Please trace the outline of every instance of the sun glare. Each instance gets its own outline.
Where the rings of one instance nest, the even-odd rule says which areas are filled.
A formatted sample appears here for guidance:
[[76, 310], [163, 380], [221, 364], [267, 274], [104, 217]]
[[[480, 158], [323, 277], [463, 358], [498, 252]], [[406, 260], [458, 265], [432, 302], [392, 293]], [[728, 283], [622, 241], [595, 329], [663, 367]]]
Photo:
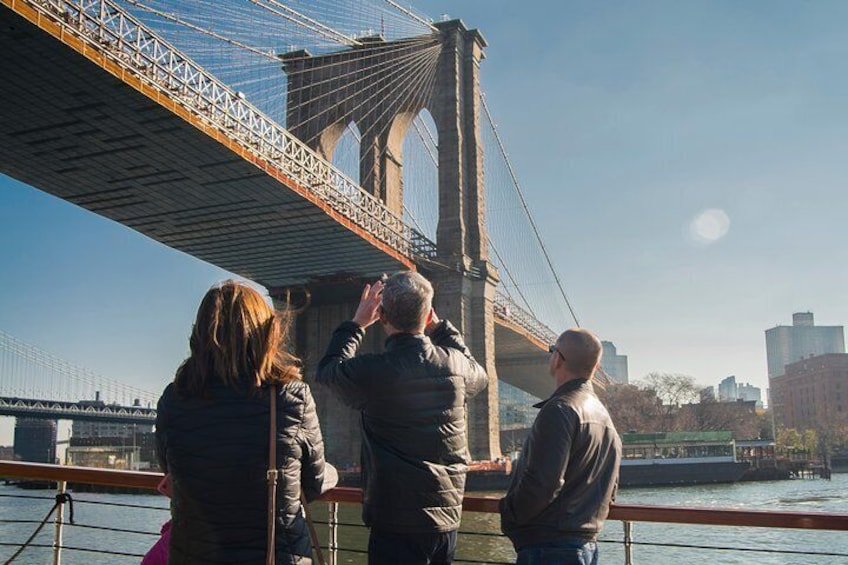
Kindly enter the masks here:
[[714, 243], [722, 238], [728, 233], [730, 225], [730, 220], [726, 212], [720, 209], [706, 209], [697, 214], [691, 221], [689, 227], [689, 232], [692, 239], [697, 243], [708, 245]]

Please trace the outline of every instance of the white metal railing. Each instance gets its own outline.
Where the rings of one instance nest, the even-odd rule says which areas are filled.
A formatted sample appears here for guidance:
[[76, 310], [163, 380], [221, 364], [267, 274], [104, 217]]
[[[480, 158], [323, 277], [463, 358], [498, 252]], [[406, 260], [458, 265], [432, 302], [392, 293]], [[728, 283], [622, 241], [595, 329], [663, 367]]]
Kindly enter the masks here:
[[529, 332], [532, 336], [546, 344], [551, 344], [555, 342], [558, 336], [556, 333], [530, 313], [520, 306], [513, 299], [500, 292], [495, 293], [494, 306], [495, 314], [501, 317], [505, 320]]
[[379, 200], [313, 151], [304, 143], [244, 99], [243, 95], [228, 87], [111, 0], [18, 0], [49, 18], [130, 73], [175, 101], [206, 123], [224, 132], [250, 153], [272, 164], [337, 212], [351, 220], [354, 224], [406, 257], [435, 256], [435, 244], [406, 224]]

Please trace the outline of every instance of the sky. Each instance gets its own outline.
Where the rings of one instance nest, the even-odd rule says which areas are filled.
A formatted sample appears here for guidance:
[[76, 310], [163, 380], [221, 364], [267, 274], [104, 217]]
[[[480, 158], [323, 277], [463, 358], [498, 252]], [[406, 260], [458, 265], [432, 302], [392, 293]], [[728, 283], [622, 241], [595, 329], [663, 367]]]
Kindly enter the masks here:
[[[443, 13], [481, 31], [489, 43], [481, 73], [487, 99], [549, 251], [581, 322], [628, 356], [631, 382], [653, 371], [689, 374], [702, 385], [714, 385], [727, 376], [767, 388], [764, 329], [791, 322], [792, 312], [813, 311], [818, 325], [848, 324], [846, 239], [848, 200], [848, 75], [843, 71], [848, 57], [848, 2], [719, 1], [521, 2], [486, 0], [419, 2], [414, 7], [436, 19]], [[114, 223], [0, 175], [0, 330], [92, 371], [149, 390], [162, 390], [187, 352], [187, 339], [198, 302], [206, 289], [229, 274]], [[0, 444], [10, 443], [9, 421], [0, 422]]]

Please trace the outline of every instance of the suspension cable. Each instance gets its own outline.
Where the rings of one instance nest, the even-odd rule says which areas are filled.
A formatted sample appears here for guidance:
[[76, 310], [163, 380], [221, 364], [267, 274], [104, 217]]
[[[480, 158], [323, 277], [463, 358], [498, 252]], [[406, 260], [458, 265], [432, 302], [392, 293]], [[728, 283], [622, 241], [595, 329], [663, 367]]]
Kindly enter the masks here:
[[[361, 45], [361, 42], [292, 9], [274, 0], [264, 0], [269, 4], [284, 11], [285, 13], [278, 12], [269, 6], [264, 5], [257, 0], [248, 0], [252, 3], [297, 25], [310, 30], [325, 38], [335, 42], [354, 46]], [[312, 25], [307, 25], [302, 22], [296, 19], [300, 18]]]
[[571, 315], [578, 327], [581, 325], [573, 308], [564, 290], [563, 286], [551, 260], [550, 256], [544, 243], [534, 219], [529, 209], [519, 182], [508, 156], [500, 134], [490, 112], [485, 95], [481, 90], [480, 95], [481, 105], [490, 124], [494, 133], [494, 136], [520, 200], [522, 206], [528, 218], [537, 241], [540, 246], [547, 264], [550, 270], [553, 275], [561, 295], [566, 304]]
[[415, 14], [409, 10], [401, 6], [392, 0], [385, 0], [387, 3], [407, 16], [420, 23], [426, 26], [430, 29], [434, 31], [440, 31], [432, 23], [427, 21]]
[[264, 51], [222, 35], [214, 31], [197, 25], [182, 19], [174, 15], [140, 3], [136, 0], [124, 0], [128, 3], [142, 10], [192, 30], [211, 37], [217, 40], [222, 41], [234, 47], [246, 50], [257, 55], [279, 62], [279, 60], [274, 54]]

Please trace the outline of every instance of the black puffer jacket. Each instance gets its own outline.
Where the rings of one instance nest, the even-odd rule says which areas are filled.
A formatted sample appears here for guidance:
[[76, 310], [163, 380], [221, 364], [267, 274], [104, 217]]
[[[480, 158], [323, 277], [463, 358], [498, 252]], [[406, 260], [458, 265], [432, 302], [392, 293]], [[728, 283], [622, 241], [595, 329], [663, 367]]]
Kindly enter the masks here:
[[502, 530], [512, 541], [516, 548], [568, 538], [595, 539], [602, 528], [618, 485], [619, 464], [621, 457], [621, 441], [606, 409], [594, 393], [592, 383], [587, 380], [572, 380], [561, 385], [550, 398], [536, 405], [540, 409], [514, 471], [508, 492], [500, 502]]
[[[221, 383], [211, 384], [205, 399], [180, 397], [172, 383], [166, 388], [158, 404], [156, 430], [158, 455], [164, 470], [171, 473], [173, 485], [171, 542], [169, 564], [264, 564], [266, 555], [267, 511], [268, 502], [266, 476], [269, 461], [270, 405], [267, 388], [258, 395], [241, 394]], [[308, 563], [311, 549], [300, 501], [301, 484], [308, 499], [315, 498], [322, 490], [334, 486], [325, 484], [324, 447], [311, 390], [305, 383], [298, 381], [277, 387], [277, 463], [282, 472], [278, 486], [276, 544], [277, 564]], [[327, 465], [327, 482], [336, 478], [332, 468]]]
[[485, 371], [471, 356], [458, 331], [444, 320], [429, 337], [422, 335], [397, 334], [386, 340], [386, 352], [379, 354], [366, 354], [354, 357], [364, 334], [363, 330], [354, 322], [345, 322], [335, 330], [325, 356], [319, 363], [316, 380], [336, 392], [346, 404], [361, 411], [363, 486], [363, 521], [379, 531], [403, 533], [452, 531], [459, 527], [468, 459], [466, 431], [466, 402], [489, 384]]

